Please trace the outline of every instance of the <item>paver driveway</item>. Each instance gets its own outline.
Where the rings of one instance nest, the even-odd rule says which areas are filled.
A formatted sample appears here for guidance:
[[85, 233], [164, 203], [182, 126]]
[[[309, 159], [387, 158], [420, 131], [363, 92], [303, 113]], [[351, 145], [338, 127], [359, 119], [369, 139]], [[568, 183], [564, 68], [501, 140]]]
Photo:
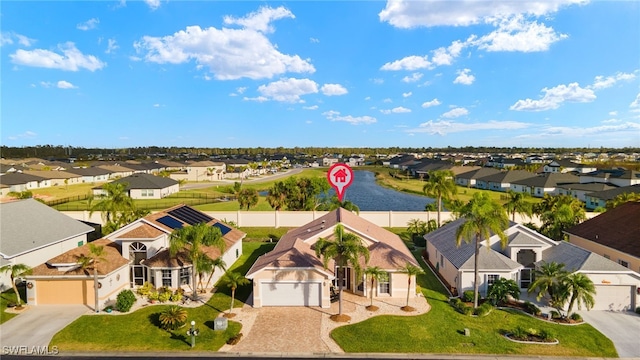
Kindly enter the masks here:
[[54, 335], [83, 314], [91, 313], [91, 311], [87, 306], [81, 305], [42, 305], [38, 306], [32, 306], [24, 310], [24, 312], [17, 316], [0, 325], [0, 342], [3, 346], [25, 346], [29, 347], [40, 346], [47, 346]]
[[322, 316], [325, 309], [305, 307], [267, 307], [253, 310], [259, 312], [251, 329], [245, 336], [240, 343], [233, 347], [233, 351], [245, 353], [255, 352], [268, 353], [327, 353], [330, 349], [321, 338], [321, 328]]
[[618, 353], [619, 357], [624, 358], [640, 358], [640, 316], [630, 312], [592, 311], [578, 311], [584, 320], [610, 339], [611, 339]]

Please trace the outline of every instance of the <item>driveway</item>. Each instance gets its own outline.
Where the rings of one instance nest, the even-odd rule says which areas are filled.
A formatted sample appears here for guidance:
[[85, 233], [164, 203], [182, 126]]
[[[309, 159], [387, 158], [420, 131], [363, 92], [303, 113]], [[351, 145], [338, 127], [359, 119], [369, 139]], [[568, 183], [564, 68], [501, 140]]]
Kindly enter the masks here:
[[638, 339], [640, 332], [640, 316], [630, 312], [594, 311], [578, 311], [582, 318], [607, 337], [612, 340], [618, 353], [619, 357], [640, 357], [640, 343]]
[[253, 310], [259, 312], [248, 334], [245, 332], [242, 341], [234, 346], [232, 352], [250, 353], [258, 351], [262, 353], [326, 353], [331, 351], [321, 338], [322, 321], [323, 309], [307, 307], [267, 307]]
[[30, 306], [19, 315], [0, 325], [0, 342], [3, 346], [25, 346], [29, 347], [40, 346], [47, 346], [55, 334], [82, 315], [92, 312], [87, 306], [81, 305], [41, 305], [39, 306]]

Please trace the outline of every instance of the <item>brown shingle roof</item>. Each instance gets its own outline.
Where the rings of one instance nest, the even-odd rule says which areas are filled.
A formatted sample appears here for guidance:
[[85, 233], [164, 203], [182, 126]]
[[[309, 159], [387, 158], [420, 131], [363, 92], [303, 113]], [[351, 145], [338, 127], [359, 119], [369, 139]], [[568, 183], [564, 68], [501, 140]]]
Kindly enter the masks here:
[[[61, 271], [56, 265], [60, 266], [63, 264], [72, 264], [77, 263], [80, 257], [89, 255], [89, 243], [82, 246], [75, 248], [53, 258], [44, 263], [33, 268], [32, 276], [57, 276], [80, 275], [91, 275], [93, 270], [84, 270], [80, 268], [65, 271]], [[107, 239], [100, 239], [91, 243], [100, 246], [104, 246], [104, 259], [98, 262], [97, 271], [99, 275], [106, 275], [116, 270], [129, 263], [129, 260], [122, 257], [120, 247], [115, 243]]]
[[565, 231], [569, 234], [577, 236], [640, 258], [640, 202], [628, 202], [588, 220]]
[[141, 225], [135, 228], [130, 231], [125, 233], [118, 236], [118, 238], [141, 239], [154, 239], [158, 237], [164, 233], [156, 228], [150, 225], [145, 223], [141, 223]]

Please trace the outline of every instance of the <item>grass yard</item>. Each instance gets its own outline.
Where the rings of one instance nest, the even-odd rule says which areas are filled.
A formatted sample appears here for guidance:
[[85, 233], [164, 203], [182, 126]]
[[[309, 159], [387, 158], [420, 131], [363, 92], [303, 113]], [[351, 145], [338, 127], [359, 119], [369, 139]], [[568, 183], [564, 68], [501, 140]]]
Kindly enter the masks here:
[[[17, 299], [14, 290], [11, 288], [1, 293], [0, 294], [0, 324], [1, 324], [14, 317], [19, 314], [10, 313], [6, 312], [7, 308], [8, 308], [8, 304], [12, 303], [13, 304], [17, 304]], [[22, 303], [24, 304], [26, 296], [22, 295]]]
[[[56, 346], [62, 351], [98, 352], [103, 351], [181, 351], [190, 350], [190, 338], [185, 334], [189, 325], [174, 331], [167, 331], [159, 328], [158, 314], [169, 305], [149, 305], [132, 313], [121, 315], [104, 314], [82, 316], [53, 337], [50, 346]], [[216, 351], [225, 344], [227, 340], [241, 331], [242, 325], [231, 320], [226, 331], [213, 331], [213, 322], [219, 313], [228, 310], [231, 302], [231, 292], [224, 282], [219, 282], [217, 291], [206, 304], [196, 308], [188, 308], [188, 322], [194, 320], [200, 333], [196, 340], [195, 351]], [[276, 243], [247, 242], [243, 243], [243, 254], [231, 269], [245, 274], [258, 256], [271, 250]], [[235, 307], [242, 306], [251, 292], [251, 284], [237, 289]]]
[[[455, 311], [448, 303], [448, 298], [444, 289], [435, 276], [421, 260], [420, 261], [428, 273], [419, 276], [417, 281], [432, 308], [428, 313], [413, 317], [377, 316], [363, 322], [337, 328], [331, 334], [332, 338], [347, 352], [416, 353], [457, 353], [480, 354], [562, 356], [583, 357], [617, 357], [617, 353], [611, 341], [588, 324], [569, 326], [553, 324], [538, 320], [524, 314], [495, 310], [485, 317], [479, 318], [466, 316]], [[544, 329], [552, 331], [559, 341], [559, 345], [540, 345], [520, 344], [508, 341], [501, 334], [511, 331], [518, 326], [540, 330]], [[462, 335], [465, 328], [470, 329], [470, 337]]]

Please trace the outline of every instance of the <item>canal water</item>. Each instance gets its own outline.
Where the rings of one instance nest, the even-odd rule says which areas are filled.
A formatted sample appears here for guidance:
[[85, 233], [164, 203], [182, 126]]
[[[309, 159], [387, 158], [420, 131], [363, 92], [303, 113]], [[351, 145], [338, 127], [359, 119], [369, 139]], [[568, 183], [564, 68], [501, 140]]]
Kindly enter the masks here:
[[[434, 202], [431, 198], [400, 192], [380, 186], [375, 181], [375, 173], [368, 171], [354, 171], [354, 179], [350, 187], [348, 187], [343, 200], [349, 200], [359, 207], [360, 211], [424, 211], [427, 204]], [[334, 195], [335, 193], [332, 188], [329, 194]]]

